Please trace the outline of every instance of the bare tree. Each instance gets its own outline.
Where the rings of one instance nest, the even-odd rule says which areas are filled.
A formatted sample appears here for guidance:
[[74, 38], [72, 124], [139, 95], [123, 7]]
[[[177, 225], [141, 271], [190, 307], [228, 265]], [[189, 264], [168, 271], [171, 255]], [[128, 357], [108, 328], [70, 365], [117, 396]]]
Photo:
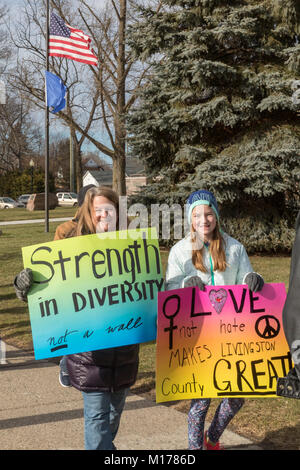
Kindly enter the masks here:
[[[34, 124], [30, 118], [30, 104], [20, 100], [18, 95], [13, 95], [6, 85], [5, 90], [5, 100], [0, 102], [0, 172], [18, 169], [22, 170], [26, 164], [26, 160], [35, 152], [40, 138], [39, 132], [35, 122]], [[0, 79], [7, 83], [7, 77], [10, 72], [9, 66], [11, 65], [10, 60], [12, 57], [12, 51], [7, 38], [7, 27], [9, 16], [9, 9], [2, 3], [0, 6]]]
[[[22, 13], [22, 20], [14, 24], [14, 34], [11, 32], [11, 40], [19, 51], [18, 64], [10, 74], [10, 84], [24, 100], [32, 103], [42, 110], [45, 105], [44, 74], [46, 59], [45, 35], [46, 31], [45, 17], [46, 13], [44, 0], [36, 1], [28, 0]], [[61, 59], [51, 58], [51, 70], [63, 80], [68, 86], [67, 106], [64, 113], [59, 113], [73, 138], [77, 180], [77, 186], [82, 186], [82, 180], [80, 160], [81, 146], [94, 121], [98, 119], [95, 115], [98, 99], [96, 90], [91, 97], [90, 90], [86, 91], [81, 80], [79, 79], [80, 67], [75, 66], [73, 62]], [[79, 137], [75, 132], [79, 130]]]
[[30, 107], [28, 103], [25, 103], [8, 94], [5, 106], [0, 104], [0, 171], [4, 172], [17, 169], [22, 171], [26, 166], [32, 155], [38, 152], [39, 146], [41, 139], [39, 128], [30, 116]]
[[8, 61], [11, 55], [11, 49], [6, 39], [7, 39], [6, 30], [5, 25], [7, 20], [8, 10], [6, 6], [4, 6], [4, 3], [0, 3], [0, 78], [1, 76], [5, 72], [8, 62]]
[[[52, 0], [52, 4], [59, 15], [69, 24], [83, 29], [92, 37], [94, 49], [98, 56], [98, 67], [84, 65], [65, 59], [50, 57], [50, 70], [61, 78], [68, 87], [67, 107], [56, 115], [70, 128], [77, 150], [77, 167], [80, 174], [80, 149], [84, 139], [88, 139], [100, 151], [112, 159], [113, 165], [113, 188], [120, 194], [126, 194], [125, 178], [126, 146], [125, 116], [136, 97], [137, 92], [147, 70], [141, 67], [134, 69], [135, 64], [126, 48], [127, 0], [111, 0], [106, 9], [90, 7], [86, 0], [78, 0], [80, 7], [76, 17], [74, 8], [70, 0]], [[17, 26], [17, 33], [12, 39], [16, 47], [27, 54], [19, 61], [10, 83], [26, 98], [42, 109], [44, 105], [43, 70], [46, 59], [45, 54], [45, 0], [27, 0], [22, 19]], [[100, 121], [110, 140], [110, 148], [99, 137]]]

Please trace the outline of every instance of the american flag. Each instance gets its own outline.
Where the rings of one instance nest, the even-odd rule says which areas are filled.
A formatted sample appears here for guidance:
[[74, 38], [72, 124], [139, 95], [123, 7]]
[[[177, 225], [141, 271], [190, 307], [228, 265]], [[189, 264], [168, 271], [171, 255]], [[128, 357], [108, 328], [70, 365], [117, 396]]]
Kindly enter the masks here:
[[86, 64], [97, 65], [97, 58], [90, 46], [91, 41], [90, 37], [85, 34], [80, 30], [72, 27], [64, 22], [64, 20], [52, 12], [50, 19], [49, 51], [49, 56], [52, 56], [68, 58], [75, 61], [86, 63]]

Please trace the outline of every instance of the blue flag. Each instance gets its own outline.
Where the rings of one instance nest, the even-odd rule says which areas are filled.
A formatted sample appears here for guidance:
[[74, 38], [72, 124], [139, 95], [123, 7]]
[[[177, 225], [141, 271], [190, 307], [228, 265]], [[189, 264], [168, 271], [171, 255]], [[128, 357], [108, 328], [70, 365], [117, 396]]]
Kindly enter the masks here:
[[59, 77], [51, 73], [52, 72], [45, 71], [46, 96], [46, 105], [52, 113], [56, 113], [63, 109], [66, 105], [65, 96], [67, 88]]

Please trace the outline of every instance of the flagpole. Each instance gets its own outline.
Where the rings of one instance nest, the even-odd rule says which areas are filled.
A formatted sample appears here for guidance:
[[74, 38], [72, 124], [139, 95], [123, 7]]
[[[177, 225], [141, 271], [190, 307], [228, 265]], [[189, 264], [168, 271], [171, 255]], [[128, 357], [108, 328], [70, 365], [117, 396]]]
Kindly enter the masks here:
[[74, 172], [74, 146], [73, 137], [72, 126], [70, 126], [70, 191], [73, 192], [75, 191], [75, 186], [74, 181], [75, 183]]
[[[45, 232], [49, 232], [49, 109], [47, 105], [45, 99]], [[49, 71], [49, 0], [47, 0], [46, 5], [46, 65], [46, 70]]]

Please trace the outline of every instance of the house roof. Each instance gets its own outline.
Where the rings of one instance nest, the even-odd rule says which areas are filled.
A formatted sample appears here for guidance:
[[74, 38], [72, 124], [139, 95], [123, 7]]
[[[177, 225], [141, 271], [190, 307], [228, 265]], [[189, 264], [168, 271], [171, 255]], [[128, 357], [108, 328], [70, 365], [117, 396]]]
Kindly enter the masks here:
[[[102, 184], [111, 184], [113, 179], [112, 166], [107, 164], [100, 169], [94, 169], [90, 168], [87, 170], [96, 180]], [[126, 158], [126, 177], [139, 176], [145, 176], [145, 171], [144, 167], [140, 161], [136, 158]]]
[[113, 177], [112, 172], [112, 168], [108, 169], [104, 169], [106, 170], [99, 169], [101, 170], [96, 170], [88, 169], [86, 173], [85, 174], [88, 172], [94, 177], [97, 182], [101, 182], [101, 184], [108, 185], [109, 185], [112, 183]]

